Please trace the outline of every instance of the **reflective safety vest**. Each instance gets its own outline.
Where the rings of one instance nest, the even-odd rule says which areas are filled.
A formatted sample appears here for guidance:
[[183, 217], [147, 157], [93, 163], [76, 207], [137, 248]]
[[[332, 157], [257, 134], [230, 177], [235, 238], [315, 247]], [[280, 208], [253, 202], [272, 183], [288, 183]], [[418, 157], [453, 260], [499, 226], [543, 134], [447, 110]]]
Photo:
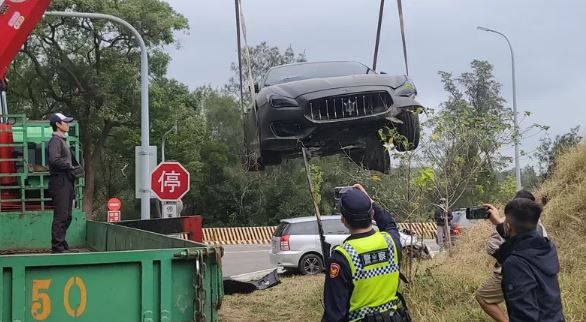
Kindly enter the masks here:
[[348, 240], [335, 249], [345, 256], [351, 270], [354, 288], [350, 298], [349, 321], [359, 321], [369, 314], [391, 310], [395, 310], [399, 301], [396, 294], [399, 283], [399, 268], [397, 248], [391, 236], [385, 232], [375, 232], [372, 236]]

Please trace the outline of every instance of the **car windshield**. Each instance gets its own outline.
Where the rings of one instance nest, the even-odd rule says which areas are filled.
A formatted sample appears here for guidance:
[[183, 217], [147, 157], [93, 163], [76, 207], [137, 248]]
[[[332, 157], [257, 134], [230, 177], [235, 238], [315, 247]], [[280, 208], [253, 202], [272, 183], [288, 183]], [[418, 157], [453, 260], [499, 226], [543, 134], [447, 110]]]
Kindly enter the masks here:
[[285, 65], [273, 68], [269, 72], [265, 81], [264, 86], [268, 86], [301, 80], [316, 78], [323, 78], [343, 76], [374, 73], [371, 69], [364, 65], [356, 62], [320, 62], [316, 63], [308, 63]]

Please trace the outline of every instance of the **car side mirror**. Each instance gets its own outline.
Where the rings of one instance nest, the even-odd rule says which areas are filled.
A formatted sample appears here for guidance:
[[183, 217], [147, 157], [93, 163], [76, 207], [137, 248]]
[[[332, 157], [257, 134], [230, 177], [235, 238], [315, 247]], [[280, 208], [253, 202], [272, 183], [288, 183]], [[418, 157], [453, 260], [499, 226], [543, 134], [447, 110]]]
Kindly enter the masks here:
[[255, 93], [259, 93], [259, 86], [257, 82], [255, 82], [254, 85], [254, 89]]

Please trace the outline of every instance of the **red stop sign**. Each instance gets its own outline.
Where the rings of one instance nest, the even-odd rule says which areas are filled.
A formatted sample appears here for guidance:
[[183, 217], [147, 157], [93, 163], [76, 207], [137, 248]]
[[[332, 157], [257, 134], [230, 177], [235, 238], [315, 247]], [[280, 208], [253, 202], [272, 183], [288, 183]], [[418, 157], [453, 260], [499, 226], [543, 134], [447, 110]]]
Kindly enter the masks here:
[[119, 211], [121, 208], [121, 201], [117, 198], [112, 198], [108, 200], [107, 206], [109, 211]]
[[190, 174], [179, 162], [163, 162], [156, 167], [151, 174], [151, 189], [156, 196], [161, 200], [179, 200], [190, 190]]

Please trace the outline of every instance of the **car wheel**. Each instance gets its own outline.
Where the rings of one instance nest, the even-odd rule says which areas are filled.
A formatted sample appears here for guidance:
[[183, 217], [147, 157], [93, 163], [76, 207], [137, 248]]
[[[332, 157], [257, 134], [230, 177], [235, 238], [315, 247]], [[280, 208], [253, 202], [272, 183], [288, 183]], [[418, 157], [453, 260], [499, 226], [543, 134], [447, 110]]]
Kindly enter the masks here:
[[404, 110], [398, 117], [403, 123], [402, 124], [398, 123], [394, 124], [394, 126], [400, 136], [399, 138], [395, 138], [393, 142], [398, 152], [402, 152], [415, 150], [418, 147], [420, 139], [420, 129], [419, 114], [408, 110]]
[[312, 254], [307, 254], [302, 257], [299, 263], [299, 270], [302, 275], [315, 275], [321, 273], [323, 270], [323, 261], [320, 255], [310, 253]]
[[277, 165], [281, 164], [282, 160], [282, 156], [280, 152], [262, 150], [261, 154], [260, 163], [264, 166]]
[[378, 135], [378, 132], [367, 135], [366, 140], [365, 149], [362, 149], [350, 152], [350, 158], [356, 163], [361, 165], [364, 169], [378, 171], [384, 173], [388, 173], [390, 164], [390, 157]]

